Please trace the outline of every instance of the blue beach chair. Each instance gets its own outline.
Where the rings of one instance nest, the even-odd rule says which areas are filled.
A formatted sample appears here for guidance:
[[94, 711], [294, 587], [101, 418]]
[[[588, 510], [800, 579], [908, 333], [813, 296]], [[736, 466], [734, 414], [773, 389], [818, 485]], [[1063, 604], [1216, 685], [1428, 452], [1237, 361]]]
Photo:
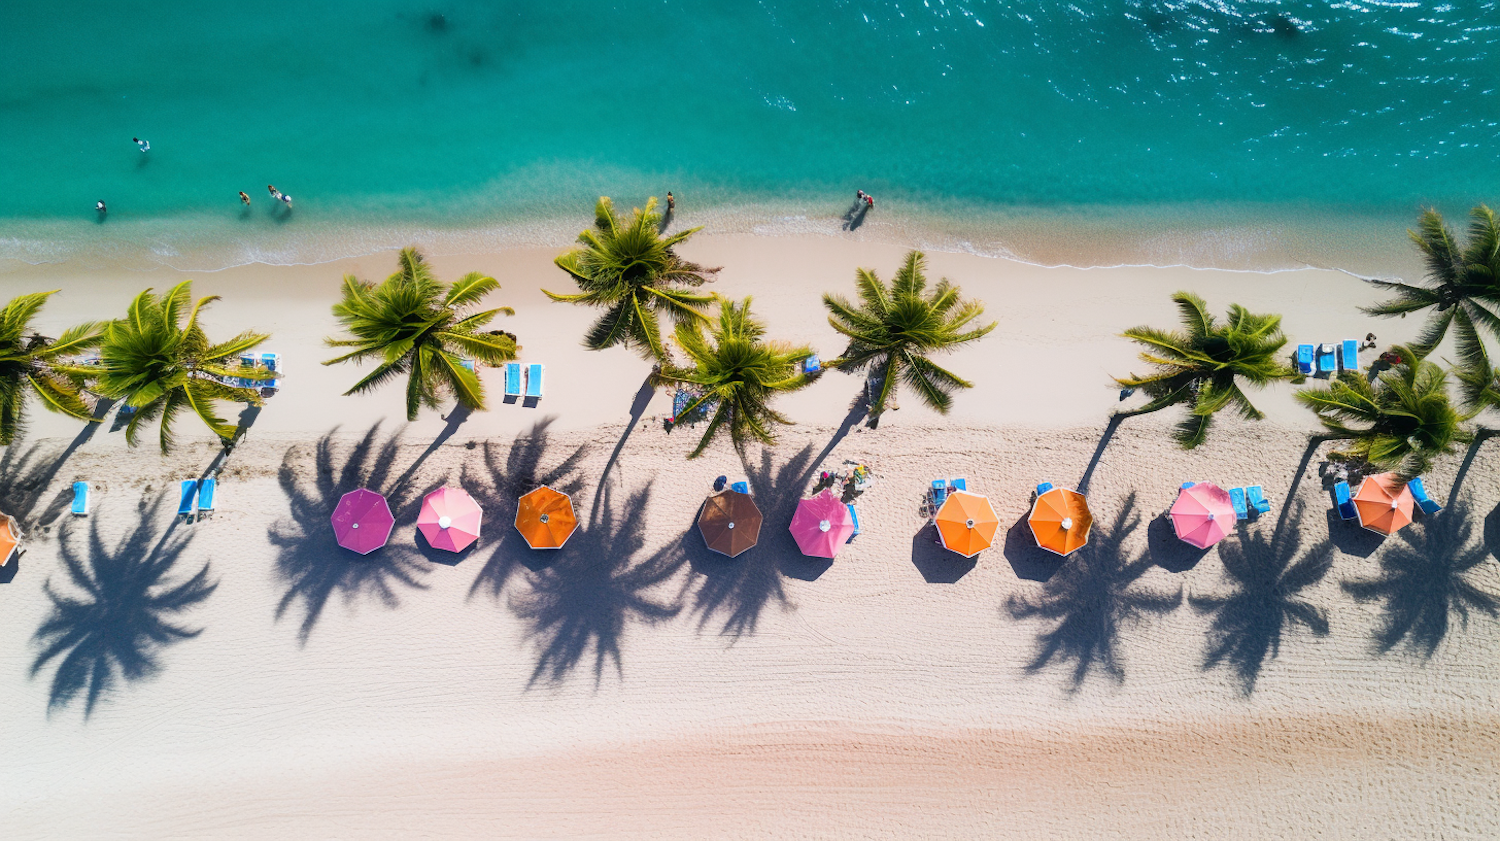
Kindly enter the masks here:
[[934, 507], [934, 510], [941, 507], [948, 495], [948, 489], [946, 481], [939, 479], [931, 482], [931, 495]]
[[1248, 510], [1246, 502], [1246, 495], [1245, 488], [1234, 488], [1229, 491], [1231, 502], [1236, 515], [1237, 520], [1243, 520], [1248, 518]]
[[477, 367], [476, 360], [469, 358], [462, 358], [458, 361], [460, 365], [471, 372], [477, 374]]
[[1315, 346], [1311, 344], [1299, 344], [1297, 351], [1297, 370], [1303, 374], [1312, 374], [1314, 371], [1314, 360]]
[[1186, 490], [1192, 488], [1196, 483], [1190, 481], [1181, 483], [1180, 490]]
[[522, 383], [521, 364], [514, 362], [510, 362], [505, 365], [504, 388], [504, 397], [520, 397], [522, 389]]
[[1333, 487], [1339, 513], [1343, 520], [1357, 519], [1358, 514], [1351, 497], [1350, 486], [1346, 481], [1338, 481]]
[[215, 509], [216, 478], [208, 478], [203, 480], [199, 491], [197, 508], [200, 520], [206, 514], [212, 513]]
[[543, 379], [544, 365], [540, 364], [530, 364], [528, 372], [525, 396], [528, 398], [541, 398], [543, 395]]
[[854, 528], [852, 533], [846, 542], [851, 543], [861, 532], [860, 522], [855, 509], [853, 505], [845, 503], [850, 515]]
[[747, 480], [739, 479], [730, 484], [729, 486], [732, 491], [744, 494], [750, 494], [750, 489]]
[[1441, 511], [1443, 507], [1430, 498], [1426, 491], [1421, 478], [1417, 477], [1411, 480], [1407, 485], [1424, 514], [1431, 515]]
[[1272, 506], [1263, 496], [1263, 490], [1262, 486], [1252, 486], [1246, 489], [1247, 500], [1252, 508], [1259, 514], [1269, 513]]
[[1346, 371], [1359, 371], [1358, 352], [1358, 342], [1355, 340], [1345, 340], [1342, 342], [1341, 359], [1342, 369]]
[[817, 354], [813, 354], [805, 360], [803, 365], [804, 373], [809, 374], [817, 373], [821, 371], [821, 362]]
[[1044, 482], [1037, 485], [1036, 490], [1036, 494], [1038, 497], [1055, 488], [1052, 482]]
[[85, 516], [89, 514], [90, 504], [90, 487], [87, 481], [77, 481], [72, 485], [74, 494], [71, 507], [71, 513], [75, 516]]
[[179, 516], [191, 516], [194, 509], [194, 504], [198, 488], [198, 480], [183, 480], [181, 483], [181, 490], [179, 508], [177, 512]]
[[954, 478], [949, 480], [949, 491], [962, 491], [967, 492], [967, 484], [965, 478]]
[[1325, 343], [1319, 346], [1318, 363], [1318, 369], [1320, 373], [1334, 373], [1337, 369], [1337, 357], [1334, 345]]

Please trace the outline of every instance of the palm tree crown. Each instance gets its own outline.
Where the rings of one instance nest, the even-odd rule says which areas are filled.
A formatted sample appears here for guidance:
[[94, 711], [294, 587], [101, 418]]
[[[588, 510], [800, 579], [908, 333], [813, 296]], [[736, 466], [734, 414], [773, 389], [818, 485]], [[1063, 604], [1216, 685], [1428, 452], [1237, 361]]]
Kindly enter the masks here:
[[657, 314], [664, 311], [676, 323], [706, 320], [702, 310], [715, 296], [689, 291], [705, 283], [720, 269], [704, 267], [678, 257], [673, 248], [702, 228], [694, 228], [666, 237], [661, 237], [655, 197], [649, 199], [644, 209], [636, 208], [628, 225], [617, 215], [609, 197], [601, 197], [596, 205], [594, 229], [581, 232], [577, 240], [581, 247], [559, 256], [554, 263], [574, 278], [581, 292], [567, 296], [543, 290], [552, 300], [601, 306], [606, 309], [585, 335], [585, 346], [597, 350], [619, 345], [636, 348], [643, 356], [665, 362], [667, 358]]
[[28, 391], [38, 397], [47, 409], [92, 422], [91, 408], [81, 392], [91, 369], [68, 363], [65, 358], [97, 346], [102, 340], [102, 324], [88, 323], [67, 330], [56, 340], [40, 336], [31, 327], [30, 323], [54, 291], [23, 295], [11, 300], [0, 312], [0, 446], [10, 446], [24, 426], [25, 399]]
[[169, 451], [175, 440], [171, 426], [178, 411], [189, 408], [223, 441], [232, 440], [236, 429], [216, 414], [216, 403], [226, 400], [261, 405], [258, 389], [227, 385], [229, 378], [260, 380], [275, 378], [276, 374], [240, 366], [239, 356], [262, 343], [269, 335], [246, 331], [220, 344], [211, 343], [197, 320], [201, 309], [219, 298], [211, 295], [192, 302], [192, 281], [183, 281], [159, 297], [148, 288], [134, 299], [125, 318], [105, 326], [97, 391], [108, 398], [122, 399], [135, 410], [126, 428], [127, 444], [136, 446], [140, 428], [160, 418], [159, 440], [163, 454]]
[[376, 360], [377, 367], [347, 391], [346, 395], [368, 392], [402, 375], [407, 375], [406, 407], [408, 420], [415, 420], [421, 407], [438, 408], [448, 395], [453, 395], [460, 404], [472, 410], [485, 409], [483, 386], [475, 372], [464, 365], [466, 358], [494, 366], [515, 359], [519, 349], [514, 335], [501, 331], [482, 331], [498, 314], [514, 315], [512, 308], [504, 307], [464, 315], [465, 309], [500, 287], [496, 280], [473, 271], [450, 285], [437, 280], [421, 254], [411, 246], [399, 252], [399, 270], [378, 285], [349, 275], [344, 276], [342, 300], [332, 310], [352, 338], [329, 338], [327, 345], [354, 350], [322, 364], [329, 365], [352, 361]]
[[1416, 230], [1407, 232], [1422, 254], [1427, 267], [1426, 285], [1419, 286], [1393, 281], [1368, 279], [1371, 284], [1394, 293], [1394, 298], [1363, 310], [1373, 315], [1390, 316], [1431, 309], [1428, 320], [1411, 348], [1427, 357], [1453, 327], [1460, 371], [1490, 372], [1491, 366], [1480, 336], [1480, 330], [1500, 338], [1500, 259], [1500, 223], [1491, 209], [1481, 204], [1472, 209], [1467, 245], [1460, 245], [1438, 211], [1429, 208], [1422, 213]]
[[874, 417], [886, 409], [899, 379], [916, 391], [923, 403], [944, 414], [951, 408], [953, 392], [973, 384], [930, 361], [929, 354], [976, 341], [994, 329], [995, 323], [968, 329], [970, 324], [984, 313], [981, 301], [960, 299], [960, 289], [943, 278], [928, 292], [924, 275], [925, 257], [920, 251], [911, 251], [888, 287], [871, 269], [857, 269], [856, 284], [860, 301], [857, 306], [839, 295], [825, 294], [822, 300], [830, 312], [829, 323], [850, 341], [843, 355], [829, 364], [847, 372], [868, 371], [880, 377], [881, 387], [868, 409]]
[[1148, 347], [1139, 357], [1156, 369], [1154, 373], [1115, 379], [1121, 387], [1142, 389], [1151, 401], [1131, 414], [1149, 413], [1178, 404], [1190, 405], [1189, 414], [1174, 430], [1174, 438], [1187, 450], [1204, 442], [1216, 412], [1233, 404], [1244, 418], [1258, 420], [1263, 418], [1240, 387], [1241, 380], [1257, 387], [1296, 375], [1278, 356], [1287, 341], [1280, 328], [1280, 315], [1254, 314], [1237, 304], [1231, 304], [1227, 321], [1221, 324], [1207, 311], [1205, 300], [1189, 292], [1179, 292], [1171, 296], [1179, 309], [1184, 331], [1166, 331], [1144, 326], [1127, 329], [1122, 335]]
[[1360, 460], [1382, 471], [1395, 471], [1407, 479], [1423, 474], [1438, 456], [1455, 453], [1458, 445], [1468, 443], [1473, 437], [1463, 424], [1474, 415], [1461, 413], [1452, 405], [1446, 387], [1446, 373], [1437, 365], [1424, 359], [1415, 348], [1398, 346], [1394, 350], [1403, 360], [1371, 381], [1357, 372], [1345, 371], [1326, 385], [1302, 390], [1295, 395], [1300, 402], [1315, 412], [1331, 435], [1351, 441], [1348, 446], [1331, 454], [1337, 458]]
[[742, 451], [750, 439], [771, 445], [775, 440], [772, 425], [792, 422], [771, 408], [769, 403], [776, 395], [803, 389], [817, 378], [804, 372], [801, 363], [814, 353], [810, 347], [763, 341], [764, 326], [750, 315], [750, 297], [739, 304], [722, 300], [719, 317], [706, 336], [698, 322], [679, 323], [674, 337], [688, 357], [692, 367], [662, 366], [659, 381], [697, 386], [703, 393], [680, 413], [687, 415], [703, 405], [712, 413], [705, 432], [689, 459], [700, 455], [717, 434], [726, 429], [736, 449]]

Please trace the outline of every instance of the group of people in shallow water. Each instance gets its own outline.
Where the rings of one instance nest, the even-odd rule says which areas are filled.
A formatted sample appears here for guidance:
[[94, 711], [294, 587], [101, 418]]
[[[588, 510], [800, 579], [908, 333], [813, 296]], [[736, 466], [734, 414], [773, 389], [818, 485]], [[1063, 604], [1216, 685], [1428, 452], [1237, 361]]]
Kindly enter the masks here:
[[[291, 196], [280, 191], [273, 185], [268, 185], [268, 190], [272, 198], [284, 204], [289, 212], [293, 206], [293, 201]], [[143, 154], [151, 150], [150, 142], [133, 136], [132, 140]], [[102, 216], [107, 213], [107, 204], [103, 199], [96, 201], [95, 211]], [[251, 206], [251, 198], [245, 191], [239, 191], [238, 195], [243, 206], [247, 207]]]

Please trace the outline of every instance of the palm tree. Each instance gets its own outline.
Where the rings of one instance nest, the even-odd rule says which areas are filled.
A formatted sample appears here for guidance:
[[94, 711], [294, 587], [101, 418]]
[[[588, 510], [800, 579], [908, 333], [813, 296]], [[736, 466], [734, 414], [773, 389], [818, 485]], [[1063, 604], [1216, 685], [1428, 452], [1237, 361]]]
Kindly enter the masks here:
[[829, 323], [850, 341], [842, 356], [829, 364], [847, 372], [869, 371], [879, 377], [882, 386], [868, 408], [873, 418], [886, 409], [899, 379], [916, 391], [923, 403], [945, 415], [952, 406], [952, 392], [973, 384], [932, 362], [928, 355], [976, 341], [994, 329], [995, 323], [966, 330], [984, 311], [982, 302], [960, 299], [960, 289], [942, 278], [930, 292], [926, 291], [925, 257], [919, 250], [909, 252], [889, 287], [870, 269], [857, 269], [856, 284], [860, 302], [857, 306], [841, 296], [825, 294], [822, 300], [830, 312]]
[[810, 347], [763, 341], [764, 326], [750, 315], [750, 297], [739, 304], [722, 300], [718, 322], [709, 328], [707, 337], [697, 322], [679, 323], [674, 337], [688, 357], [692, 367], [663, 366], [657, 380], [663, 382], [695, 386], [703, 392], [679, 414], [687, 415], [704, 406], [711, 414], [704, 434], [689, 458], [699, 457], [716, 435], [727, 428], [731, 441], [740, 453], [751, 439], [767, 444], [775, 443], [772, 425], [792, 423], [769, 405], [776, 395], [795, 391], [810, 385], [817, 377], [804, 372], [802, 362], [814, 353]]
[[69, 329], [56, 340], [39, 335], [29, 324], [54, 291], [23, 295], [11, 300], [0, 312], [0, 446], [10, 446], [24, 426], [27, 390], [36, 395], [47, 409], [87, 421], [92, 421], [91, 407], [81, 392], [92, 369], [66, 363], [65, 358], [98, 345], [102, 339], [102, 324], [88, 323]]
[[134, 411], [126, 428], [127, 444], [136, 446], [140, 429], [160, 418], [159, 442], [163, 453], [168, 453], [175, 441], [172, 426], [176, 414], [185, 408], [191, 409], [222, 441], [229, 442], [237, 430], [216, 414], [216, 404], [223, 400], [262, 405], [258, 389], [227, 384], [235, 379], [254, 381], [273, 379], [277, 374], [241, 366], [238, 359], [270, 336], [247, 331], [219, 344], [211, 343], [197, 320], [201, 309], [219, 298], [211, 295], [192, 302], [192, 281], [183, 281], [159, 297], [148, 288], [134, 299], [125, 318], [105, 325], [101, 354], [102, 364], [95, 389], [103, 396], [122, 400]]
[[377, 285], [346, 274], [343, 283], [343, 300], [333, 307], [333, 313], [353, 337], [326, 340], [329, 346], [355, 349], [323, 364], [330, 365], [351, 361], [377, 360], [377, 368], [344, 393], [350, 395], [367, 392], [403, 375], [407, 376], [406, 404], [407, 420], [415, 420], [421, 407], [438, 408], [450, 394], [469, 410], [484, 410], [484, 388], [476, 373], [464, 365], [466, 357], [493, 366], [515, 359], [519, 348], [514, 335], [500, 330], [482, 331], [498, 314], [514, 315], [513, 308], [503, 307], [465, 315], [465, 309], [500, 287], [496, 279], [471, 271], [449, 286], [436, 279], [420, 253], [412, 246], [399, 252], [399, 270]]
[[1193, 449], [1205, 441], [1215, 413], [1232, 404], [1245, 419], [1260, 420], [1265, 416], [1248, 399], [1239, 381], [1261, 388], [1274, 381], [1296, 377], [1289, 365], [1279, 360], [1280, 351], [1287, 341], [1280, 328], [1280, 315], [1254, 314], [1237, 304], [1230, 305], [1227, 322], [1220, 324], [1207, 310], [1205, 300], [1187, 291], [1173, 294], [1185, 331], [1166, 331], [1144, 326], [1128, 329], [1122, 335], [1148, 347], [1140, 356], [1157, 370], [1149, 375], [1115, 379], [1122, 388], [1143, 390], [1151, 401], [1129, 414], [1145, 414], [1180, 404], [1190, 405], [1188, 416], [1176, 427], [1173, 437], [1185, 449]]
[[1459, 445], [1469, 442], [1473, 435], [1462, 425], [1475, 415], [1461, 413], [1451, 403], [1446, 387], [1447, 375], [1438, 365], [1424, 359], [1413, 347], [1396, 346], [1393, 350], [1403, 361], [1370, 380], [1355, 372], [1345, 371], [1326, 385], [1302, 390], [1296, 394], [1297, 400], [1315, 412], [1332, 437], [1349, 440], [1349, 445], [1330, 454], [1333, 458], [1360, 461], [1382, 471], [1395, 471], [1407, 479], [1424, 473], [1438, 456], [1454, 453]]
[[1422, 213], [1416, 230], [1407, 232], [1423, 255], [1427, 268], [1426, 286], [1419, 286], [1393, 281], [1367, 279], [1372, 285], [1394, 292], [1394, 298], [1363, 310], [1373, 315], [1392, 316], [1433, 309], [1417, 340], [1409, 345], [1427, 357], [1453, 327], [1460, 370], [1489, 371], [1491, 367], [1480, 336], [1480, 330], [1500, 338], [1500, 223], [1491, 209], [1481, 204], [1471, 210], [1468, 244], [1460, 245], [1438, 211], [1430, 208]]
[[616, 213], [609, 197], [601, 197], [596, 205], [594, 230], [584, 230], [577, 239], [581, 247], [559, 256], [554, 263], [574, 278], [581, 292], [567, 296], [543, 290], [553, 301], [588, 304], [606, 309], [585, 335], [585, 346], [596, 351], [617, 345], [636, 348], [645, 358], [668, 362], [657, 313], [664, 312], [677, 324], [708, 320], [702, 310], [715, 296], [689, 291], [709, 281], [718, 268], [707, 268], [680, 258], [673, 249], [702, 228], [694, 228], [666, 237], [660, 236], [656, 197], [649, 198], [644, 209], [636, 208], [628, 225]]

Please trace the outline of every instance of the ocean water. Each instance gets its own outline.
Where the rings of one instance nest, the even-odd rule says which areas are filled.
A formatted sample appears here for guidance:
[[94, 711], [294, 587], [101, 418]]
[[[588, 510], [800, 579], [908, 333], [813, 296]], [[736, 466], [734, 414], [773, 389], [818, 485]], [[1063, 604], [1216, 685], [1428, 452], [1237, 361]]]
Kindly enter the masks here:
[[[870, 230], [952, 238], [1015, 254], [1060, 254], [1092, 224], [1134, 232], [1105, 238], [1148, 259], [1168, 259], [1207, 232], [1227, 243], [1201, 259], [1276, 260], [1319, 239], [1320, 223], [1355, 251], [1361, 236], [1394, 239], [1423, 203], [1460, 214], [1470, 203], [1500, 198], [1500, 2], [1447, 2], [982, 2], [978, 0], [665, 0], [512, 2], [351, 0], [249, 3], [115, 0], [10, 0], [0, 6], [0, 123], [8, 142], [0, 174], [0, 257], [36, 262], [89, 255], [197, 264], [328, 259], [418, 236], [504, 230], [549, 243], [586, 224], [594, 197], [608, 193], [627, 205], [674, 190], [683, 219], [726, 228], [831, 230], [858, 187], [878, 196]], [[272, 208], [267, 183], [296, 197], [291, 216]], [[1254, 240], [1290, 236], [1302, 244], [1268, 248]], [[103, 223], [92, 212], [97, 198], [111, 207]], [[130, 138], [152, 142], [143, 156]], [[255, 199], [243, 212], [237, 191]]]

